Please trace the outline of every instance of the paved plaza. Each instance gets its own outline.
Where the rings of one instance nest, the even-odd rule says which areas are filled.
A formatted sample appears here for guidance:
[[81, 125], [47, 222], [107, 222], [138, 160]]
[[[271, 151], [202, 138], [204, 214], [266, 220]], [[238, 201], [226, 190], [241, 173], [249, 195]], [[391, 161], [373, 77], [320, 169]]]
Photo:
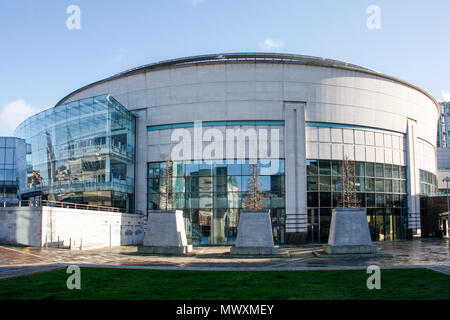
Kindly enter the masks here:
[[363, 269], [370, 265], [377, 265], [383, 268], [406, 268], [423, 267], [450, 274], [450, 252], [447, 239], [419, 239], [415, 240], [406, 240], [379, 242], [374, 244], [379, 247], [380, 252], [393, 254], [394, 258], [337, 258], [317, 257], [313, 252], [323, 249], [321, 245], [305, 245], [296, 247], [284, 246], [279, 248], [280, 256], [269, 258], [234, 257], [229, 254], [230, 247], [195, 247], [193, 253], [185, 256], [142, 255], [137, 252], [137, 247], [132, 246], [80, 251], [72, 251], [64, 249], [52, 249], [24, 247], [0, 246], [0, 279], [7, 278], [65, 267], [72, 264], [88, 267], [100, 267], [187, 270], [233, 270], [237, 271], [268, 270], [320, 270], [343, 269]]

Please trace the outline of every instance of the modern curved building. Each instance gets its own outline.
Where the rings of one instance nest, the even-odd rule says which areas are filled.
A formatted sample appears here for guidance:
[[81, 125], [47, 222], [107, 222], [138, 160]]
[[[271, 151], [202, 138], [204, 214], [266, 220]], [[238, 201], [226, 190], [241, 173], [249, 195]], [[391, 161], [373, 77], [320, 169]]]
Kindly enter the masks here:
[[[420, 190], [423, 183], [433, 184], [437, 174], [436, 153], [437, 122], [440, 114], [439, 104], [430, 94], [408, 82], [361, 67], [333, 60], [288, 54], [240, 53], [207, 55], [171, 60], [139, 67], [88, 85], [73, 92], [62, 99], [54, 109], [65, 107], [68, 112], [78, 112], [86, 100], [101, 96], [113, 97], [135, 117], [134, 204], [131, 208], [138, 212], [161, 208], [161, 187], [167, 159], [173, 160], [173, 198], [169, 207], [183, 210], [189, 241], [193, 244], [228, 244], [234, 241], [239, 213], [245, 201], [252, 159], [258, 158], [260, 183], [264, 196], [264, 207], [271, 209], [275, 241], [279, 243], [297, 243], [326, 241], [333, 208], [340, 204], [342, 164], [345, 158], [351, 161], [357, 184], [357, 195], [362, 206], [367, 207], [368, 220], [374, 240], [398, 239], [417, 234], [420, 229]], [[125, 143], [131, 146], [134, 132], [129, 132]], [[22, 133], [23, 123], [16, 133], [20, 137], [29, 138]], [[43, 136], [31, 145], [41, 144], [45, 150]], [[111, 161], [117, 161], [112, 154]]]

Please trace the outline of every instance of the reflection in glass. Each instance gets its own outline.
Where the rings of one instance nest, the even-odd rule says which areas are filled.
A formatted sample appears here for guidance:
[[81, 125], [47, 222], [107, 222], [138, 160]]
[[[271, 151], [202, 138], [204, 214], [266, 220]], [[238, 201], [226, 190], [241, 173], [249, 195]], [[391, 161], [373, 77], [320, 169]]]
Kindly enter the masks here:
[[[43, 199], [107, 206], [114, 206], [126, 211], [133, 212], [134, 171], [135, 117], [112, 97], [106, 95], [72, 102], [49, 109], [35, 115], [20, 124], [14, 133], [30, 144], [32, 153], [27, 156], [27, 160], [31, 165], [28, 175], [27, 191], [41, 193]], [[156, 176], [154, 168], [149, 168], [149, 176]]]
[[[189, 242], [195, 245], [226, 244], [234, 243], [237, 231], [239, 211], [245, 198], [248, 187], [249, 175], [241, 175], [249, 170], [249, 160], [242, 163], [217, 163], [207, 164], [203, 163], [197, 164], [186, 162], [177, 162], [174, 166], [178, 172], [175, 177], [171, 179], [175, 194], [173, 204], [170, 208], [183, 210]], [[270, 167], [275, 166], [274, 172], [281, 172], [276, 175], [262, 175], [258, 177], [261, 190], [264, 196], [263, 204], [265, 209], [269, 209], [277, 217], [274, 226], [274, 241], [284, 241], [284, 235], [280, 235], [280, 230], [284, 230], [284, 209], [285, 205], [284, 184], [284, 160], [271, 160]], [[148, 209], [156, 209], [160, 207], [161, 177], [164, 173], [165, 162], [148, 163]]]

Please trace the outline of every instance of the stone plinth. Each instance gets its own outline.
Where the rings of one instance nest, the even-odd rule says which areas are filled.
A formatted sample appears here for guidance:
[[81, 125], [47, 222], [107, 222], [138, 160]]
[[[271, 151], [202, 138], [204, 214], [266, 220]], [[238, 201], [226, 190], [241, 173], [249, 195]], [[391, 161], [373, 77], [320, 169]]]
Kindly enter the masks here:
[[143, 246], [138, 248], [139, 253], [162, 254], [169, 254], [180, 255], [192, 251], [192, 246], [187, 244], [186, 234], [184, 225], [183, 214], [181, 210], [171, 211], [154, 210], [148, 212], [147, 227], [144, 237]]
[[339, 208], [333, 210], [332, 215], [328, 244], [329, 245], [324, 246], [324, 252], [331, 254], [372, 254], [377, 252], [378, 248], [372, 244], [367, 220], [366, 209], [364, 208]]
[[246, 211], [241, 211], [240, 215], [238, 232], [235, 246], [231, 248], [231, 254], [238, 255], [273, 255], [279, 253], [273, 242], [272, 223], [271, 225], [270, 211], [258, 211], [248, 210]]

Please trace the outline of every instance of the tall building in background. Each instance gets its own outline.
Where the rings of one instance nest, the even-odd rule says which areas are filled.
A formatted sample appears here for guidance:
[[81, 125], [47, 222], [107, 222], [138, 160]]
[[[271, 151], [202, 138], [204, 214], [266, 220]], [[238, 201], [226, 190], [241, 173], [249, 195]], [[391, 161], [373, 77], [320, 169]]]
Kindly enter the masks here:
[[444, 102], [440, 102], [441, 114], [439, 121], [438, 128], [438, 132], [437, 147], [440, 148], [446, 148], [450, 147], [450, 143], [449, 139], [450, 133], [450, 102], [448, 101], [442, 101]]
[[17, 204], [20, 199], [20, 194], [26, 190], [25, 182], [26, 180], [26, 163], [25, 159], [26, 155], [27, 147], [25, 140], [12, 137], [0, 137], [0, 203], [2, 206], [13, 205]]
[[450, 133], [450, 101], [441, 101], [440, 103], [441, 113], [438, 124], [437, 149], [437, 157], [438, 175], [437, 179], [438, 187], [438, 192], [441, 194], [446, 194], [447, 190], [446, 191], [447, 186], [443, 179], [448, 176], [450, 176], [450, 139], [449, 141]]

